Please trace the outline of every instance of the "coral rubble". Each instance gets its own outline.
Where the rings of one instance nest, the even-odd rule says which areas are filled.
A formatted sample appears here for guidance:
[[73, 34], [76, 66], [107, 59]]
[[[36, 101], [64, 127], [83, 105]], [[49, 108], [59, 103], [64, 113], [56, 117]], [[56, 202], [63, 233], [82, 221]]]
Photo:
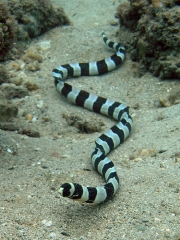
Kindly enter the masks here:
[[140, 62], [139, 75], [142, 75], [147, 69], [151, 72], [162, 79], [172, 78], [176, 78], [180, 79], [180, 0], [130, 0], [129, 3], [123, 3], [118, 6], [116, 15], [120, 22], [121, 26], [120, 31], [120, 35], [121, 43], [126, 46], [130, 54], [132, 60]]

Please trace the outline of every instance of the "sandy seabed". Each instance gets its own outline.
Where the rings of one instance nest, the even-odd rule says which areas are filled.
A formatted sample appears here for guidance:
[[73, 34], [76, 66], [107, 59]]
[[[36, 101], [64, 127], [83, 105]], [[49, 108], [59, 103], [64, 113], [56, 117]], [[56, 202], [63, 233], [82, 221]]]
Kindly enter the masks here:
[[[0, 168], [0, 239], [14, 240], [19, 239], [29, 240], [44, 239], [66, 239], [70, 240], [97, 239], [125, 240], [134, 239], [140, 240], [159, 239], [169, 239], [176, 240], [180, 239], [180, 104], [164, 108], [157, 105], [159, 97], [167, 98], [173, 89], [180, 89], [179, 82], [175, 80], [161, 81], [147, 72], [142, 78], [135, 77], [135, 65], [129, 58], [128, 53], [125, 61], [121, 67], [114, 71], [105, 75], [88, 77], [83, 77], [67, 80], [74, 86], [113, 100], [127, 104], [130, 108], [130, 112], [133, 118], [133, 128], [130, 137], [119, 147], [109, 155], [116, 166], [120, 180], [121, 187], [115, 196], [107, 203], [96, 205], [81, 204], [61, 197], [57, 194], [57, 190], [64, 181], [76, 182], [90, 186], [96, 186], [104, 183], [104, 179], [95, 172], [92, 168], [90, 157], [94, 147], [94, 142], [98, 136], [113, 125], [115, 121], [70, 104], [58, 94], [54, 86], [52, 74], [52, 69], [59, 65], [74, 62], [85, 62], [99, 60], [111, 55], [113, 51], [105, 46], [102, 40], [101, 33], [103, 29], [107, 36], [114, 41], [118, 41], [116, 34], [119, 26], [113, 26], [115, 10], [120, 1], [91, 0], [63, 1], [51, 1], [56, 5], [62, 6], [72, 22], [71, 26], [55, 28], [32, 42], [31, 45], [35, 45], [40, 41], [50, 41], [52, 47], [44, 52], [41, 70], [35, 73], [26, 73], [29, 80], [35, 80], [40, 87], [27, 98], [19, 100], [19, 107], [36, 116], [37, 120], [34, 124], [42, 136], [38, 138], [31, 138], [12, 132], [0, 131], [1, 142], [7, 147], [7, 151], [1, 153]], [[68, 126], [62, 114], [75, 114], [88, 121], [102, 121], [104, 125], [101, 133], [84, 134], [78, 132], [76, 128]], [[17, 150], [15, 156], [9, 150], [13, 145]], [[41, 109], [36, 107], [39, 102], [44, 103]], [[44, 116], [48, 119], [45, 123], [41, 121]], [[92, 171], [83, 171], [88, 168]]]

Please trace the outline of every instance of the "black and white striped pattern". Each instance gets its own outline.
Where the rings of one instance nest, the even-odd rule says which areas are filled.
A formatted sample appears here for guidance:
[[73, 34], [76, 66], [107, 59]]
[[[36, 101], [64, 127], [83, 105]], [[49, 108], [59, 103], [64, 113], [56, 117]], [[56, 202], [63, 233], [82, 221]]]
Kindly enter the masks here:
[[115, 194], [119, 187], [119, 179], [112, 161], [106, 156], [110, 152], [124, 141], [128, 136], [131, 130], [132, 120], [129, 114], [129, 108], [124, 104], [116, 102], [94, 95], [82, 90], [77, 89], [63, 81], [69, 77], [80, 76], [97, 75], [106, 73], [113, 70], [122, 63], [125, 57], [125, 49], [120, 44], [109, 41], [106, 37], [104, 33], [102, 33], [104, 42], [111, 48], [115, 49], [116, 53], [110, 57], [106, 58], [103, 60], [95, 62], [83, 63], [77, 63], [62, 65], [53, 70], [53, 75], [55, 79], [55, 85], [58, 91], [70, 101], [75, 104], [90, 110], [110, 117], [118, 121], [118, 124], [109, 129], [108, 131], [100, 136], [95, 143], [95, 148], [91, 156], [93, 167], [106, 179], [106, 185], [95, 187], [87, 187], [74, 183], [64, 183], [58, 191], [63, 197], [65, 197], [87, 203], [99, 203], [111, 198]]

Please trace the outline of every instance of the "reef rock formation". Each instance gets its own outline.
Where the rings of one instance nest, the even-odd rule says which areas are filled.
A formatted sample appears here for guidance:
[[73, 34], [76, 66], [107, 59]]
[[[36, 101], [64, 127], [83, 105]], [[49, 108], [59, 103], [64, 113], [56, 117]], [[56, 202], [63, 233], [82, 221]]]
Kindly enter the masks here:
[[[23, 43], [27, 43], [31, 39], [40, 35], [52, 28], [58, 26], [59, 26], [71, 23], [68, 18], [65, 14], [62, 8], [54, 8], [50, 0], [15, 0], [7, 1], [3, 0], [3, 3], [0, 4], [0, 61], [17, 58], [23, 50]], [[19, 41], [21, 43], [18, 45]], [[14, 44], [16, 41], [16, 45]]]
[[16, 20], [18, 21], [19, 29], [19, 33], [17, 37], [20, 40], [25, 37], [30, 38], [36, 37], [50, 29], [54, 27], [59, 26], [70, 23], [62, 8], [54, 8], [50, 0], [22, 0], [24, 1], [18, 0], [12, 0], [7, 2], [10, 9], [12, 15], [14, 15]]
[[118, 6], [116, 15], [120, 22], [121, 27], [120, 30], [120, 42], [125, 45], [130, 55], [132, 60], [140, 62], [139, 73], [140, 77], [147, 69], [154, 74], [153, 75], [160, 77], [161, 79], [176, 78], [180, 79], [180, 0], [130, 0], [129, 3], [123, 3]]
[[6, 55], [7, 55], [9, 50], [12, 48], [14, 40], [15, 40], [15, 34], [17, 29], [15, 23], [14, 24], [14, 19], [12, 15], [10, 14], [9, 9], [8, 9], [6, 4], [5, 3], [1, 3], [0, 6], [0, 60], [3, 60]]

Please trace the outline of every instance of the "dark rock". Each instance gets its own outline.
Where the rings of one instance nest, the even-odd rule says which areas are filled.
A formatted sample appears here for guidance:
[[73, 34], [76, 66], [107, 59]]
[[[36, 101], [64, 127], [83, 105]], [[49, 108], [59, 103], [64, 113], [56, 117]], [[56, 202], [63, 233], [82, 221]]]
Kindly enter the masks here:
[[28, 89], [22, 86], [17, 86], [13, 84], [2, 84], [0, 87], [0, 89], [5, 95], [7, 99], [20, 98], [22, 98], [29, 95], [28, 90]]
[[133, 61], [139, 61], [142, 66], [139, 70], [141, 70], [139, 75], [148, 70], [153, 73], [153, 75], [160, 77], [162, 79], [172, 78], [176, 78], [180, 79], [180, 9], [178, 1], [152, 1], [138, 0], [130, 0], [130, 3], [125, 3], [121, 4], [117, 9], [117, 13], [116, 15], [119, 19], [121, 25], [120, 34], [120, 41], [127, 49]]
[[17, 0], [11, 0], [13, 1], [8, 1], [8, 5], [10, 9], [12, 15], [14, 15], [19, 25], [18, 30], [17, 39], [20, 40], [30, 39], [38, 36], [52, 28], [57, 26], [61, 26], [65, 24], [70, 24], [70, 22], [68, 18], [65, 14], [62, 8], [54, 8], [50, 0], [23, 0], [25, 1]]
[[4, 122], [8, 121], [12, 118], [17, 116], [18, 112], [18, 108], [15, 104], [11, 103], [10, 102], [6, 100], [4, 93], [3, 94], [0, 90], [0, 122]]

